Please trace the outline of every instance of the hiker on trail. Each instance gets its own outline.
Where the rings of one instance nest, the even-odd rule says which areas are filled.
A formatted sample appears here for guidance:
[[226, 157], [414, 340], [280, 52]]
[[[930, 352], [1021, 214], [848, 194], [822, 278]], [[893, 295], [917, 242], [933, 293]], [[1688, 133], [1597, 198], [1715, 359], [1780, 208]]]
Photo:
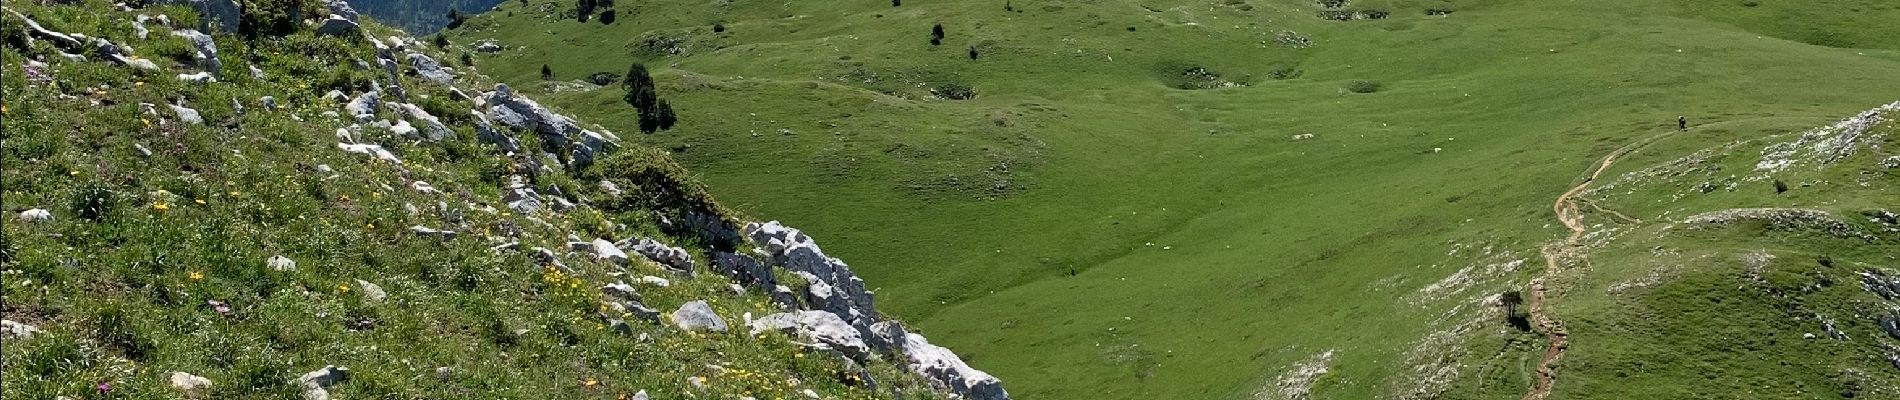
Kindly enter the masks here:
[[1687, 128], [1686, 116], [1679, 116], [1678, 120], [1679, 130], [1686, 130]]

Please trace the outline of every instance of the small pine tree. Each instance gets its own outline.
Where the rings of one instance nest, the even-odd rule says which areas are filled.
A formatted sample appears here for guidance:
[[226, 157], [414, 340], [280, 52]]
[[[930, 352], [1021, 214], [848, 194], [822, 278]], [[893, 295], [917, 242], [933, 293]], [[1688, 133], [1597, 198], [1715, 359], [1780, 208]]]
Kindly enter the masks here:
[[468, 17], [457, 9], [451, 8], [449, 11], [448, 17], [449, 21], [444, 29], [451, 30], [457, 29], [466, 23]]
[[716, 33], [722, 33], [726, 31], [726, 26], [721, 23], [715, 23], [713, 26], [713, 31]]
[[450, 45], [450, 41], [442, 34], [438, 34], [434, 36], [432, 42], [438, 47], [446, 47]]
[[644, 133], [653, 133], [659, 130], [661, 125], [657, 109], [639, 110], [637, 117], [637, 123], [640, 130]]
[[1776, 193], [1777, 194], [1781, 194], [1786, 192], [1790, 189], [1782, 180], [1776, 179], [1773, 183]]
[[1013, 7], [1013, 3], [1006, 1], [1005, 10], [1007, 12], [1011, 12], [1015, 11]]
[[676, 124], [677, 120], [676, 114], [668, 101], [664, 100], [659, 100], [657, 107], [656, 118], [659, 129], [664, 130], [670, 130]]
[[551, 80], [553, 77], [553, 73], [551, 69], [548, 65], [544, 64], [541, 69], [541, 80]]
[[657, 102], [657, 92], [653, 81], [647, 69], [642, 64], [636, 63], [631, 65], [622, 85], [628, 90], [623, 100], [638, 110], [645, 111], [653, 108]]
[[617, 14], [616, 10], [610, 8], [602, 12], [598, 18], [600, 22], [604, 25], [610, 25], [614, 23], [617, 18]]
[[596, 0], [579, 0], [576, 7], [577, 18], [581, 22], [585, 22], [592, 16], [593, 12], [597, 5]]
[[901, 0], [892, 0], [892, 6], [894, 7], [898, 7], [902, 5]]
[[980, 57], [979, 50], [973, 46], [969, 48], [968, 55], [971, 60], [976, 60]]
[[935, 24], [932, 29], [932, 35], [934, 38], [941, 39], [946, 37], [945, 30], [941, 24]]

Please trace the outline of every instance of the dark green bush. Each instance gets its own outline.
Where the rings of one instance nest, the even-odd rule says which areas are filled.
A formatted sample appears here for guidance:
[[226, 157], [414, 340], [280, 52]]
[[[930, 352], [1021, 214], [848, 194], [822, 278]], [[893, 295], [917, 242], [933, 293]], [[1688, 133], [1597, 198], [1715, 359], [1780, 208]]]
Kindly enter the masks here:
[[1379, 91], [1383, 88], [1382, 84], [1376, 81], [1360, 80], [1354, 80], [1345, 85], [1345, 89], [1350, 92], [1363, 94], [1368, 93], [1374, 93]]

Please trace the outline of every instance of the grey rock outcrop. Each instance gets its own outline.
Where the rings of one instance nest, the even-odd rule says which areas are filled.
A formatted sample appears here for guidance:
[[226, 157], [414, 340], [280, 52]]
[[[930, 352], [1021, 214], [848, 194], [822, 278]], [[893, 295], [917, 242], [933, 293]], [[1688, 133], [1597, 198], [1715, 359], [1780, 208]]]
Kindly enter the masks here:
[[406, 56], [412, 68], [414, 68], [419, 76], [427, 80], [446, 85], [454, 83], [455, 75], [443, 69], [439, 62], [432, 58], [420, 53], [410, 53]]
[[211, 36], [195, 30], [174, 30], [173, 35], [186, 39], [193, 47], [193, 58], [199, 68], [221, 78], [222, 63], [219, 58], [218, 49], [215, 42]]
[[748, 322], [752, 335], [757, 335], [765, 331], [778, 331], [788, 333], [840, 352], [852, 359], [862, 362], [868, 359], [871, 350], [861, 336], [859, 331], [846, 323], [836, 315], [828, 312], [807, 310], [787, 313], [773, 314]]
[[343, 16], [333, 14], [318, 23], [315, 32], [322, 35], [337, 36], [344, 36], [356, 33], [361, 29], [358, 23]]
[[346, 106], [345, 110], [358, 122], [363, 123], [367, 123], [375, 119], [376, 114], [381, 104], [381, 92], [371, 91], [362, 94], [350, 101]]
[[591, 164], [596, 157], [619, 147], [613, 139], [600, 133], [583, 130], [570, 118], [552, 112], [530, 99], [516, 96], [507, 86], [498, 84], [494, 91], [483, 93], [482, 102], [489, 105], [488, 117], [501, 124], [515, 128], [533, 131], [539, 134], [544, 144], [554, 148], [568, 148], [569, 166], [581, 166]]
[[399, 103], [396, 108], [407, 119], [420, 126], [419, 130], [422, 134], [422, 138], [432, 142], [453, 138], [456, 134], [439, 119], [420, 107], [410, 103]]
[[803, 300], [810, 306], [836, 314], [862, 331], [868, 332], [870, 325], [879, 321], [872, 297], [872, 293], [865, 289], [864, 282], [853, 273], [847, 265], [840, 260], [826, 256], [810, 237], [797, 230], [772, 221], [764, 224], [754, 223], [746, 225], [745, 230], [771, 263], [780, 265], [806, 279], [810, 284]]
[[680, 248], [667, 246], [650, 238], [641, 238], [636, 241], [631, 240], [627, 241], [628, 247], [644, 257], [663, 266], [678, 272], [690, 275], [693, 269], [694, 263], [689, 253], [685, 250]]
[[[930, 344], [923, 336], [908, 332], [894, 321], [880, 321], [869, 291], [865, 290], [863, 282], [840, 260], [826, 256], [810, 238], [799, 231], [773, 221], [765, 223], [748, 223], [744, 230], [768, 264], [781, 266], [809, 282], [801, 308], [830, 314], [854, 331], [865, 348], [894, 356], [901, 354], [909, 369], [932, 384], [960, 398], [975, 400], [1005, 400], [1009, 398], [998, 379], [968, 365], [948, 349]], [[714, 261], [722, 271], [738, 279], [757, 278], [757, 272], [743, 272], [755, 268], [736, 256], [714, 253]], [[785, 293], [784, 286], [776, 286], [774, 292]]]
[[630, 260], [625, 252], [621, 250], [613, 243], [604, 239], [595, 239], [591, 244], [592, 249], [595, 253], [596, 258], [608, 261], [620, 266], [624, 266], [628, 264]]
[[903, 348], [910, 369], [935, 385], [969, 400], [1005, 400], [1009, 398], [998, 379], [988, 374], [970, 367], [951, 351], [942, 347], [930, 344], [923, 335], [907, 334]]
[[715, 313], [713, 309], [704, 300], [688, 302], [671, 314], [674, 324], [682, 330], [693, 331], [701, 330], [719, 332], [725, 332], [729, 329], [727, 323]]

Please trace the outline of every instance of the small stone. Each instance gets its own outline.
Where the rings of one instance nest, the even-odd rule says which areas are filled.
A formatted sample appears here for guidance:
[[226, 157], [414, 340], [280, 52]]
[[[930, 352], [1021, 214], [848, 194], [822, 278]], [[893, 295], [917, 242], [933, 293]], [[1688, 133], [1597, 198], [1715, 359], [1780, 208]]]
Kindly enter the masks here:
[[451, 231], [439, 230], [418, 225], [410, 227], [410, 230], [419, 236], [434, 238], [442, 240], [451, 240], [455, 238], [458, 233]]
[[212, 387], [213, 382], [206, 378], [194, 375], [184, 372], [173, 372], [170, 376], [169, 380], [172, 387], [186, 392], [188, 396], [194, 398], [202, 394], [202, 392]]
[[177, 78], [181, 81], [192, 84], [196, 84], [200, 85], [219, 82], [212, 74], [205, 72], [200, 72], [193, 74], [178, 74]]
[[23, 222], [32, 222], [49, 221], [53, 219], [53, 215], [48, 210], [35, 208], [24, 211], [19, 214], [18, 219]]
[[170, 107], [181, 122], [188, 124], [202, 124], [205, 122], [197, 110], [186, 107], [175, 105], [171, 105]]
[[601, 287], [600, 290], [603, 294], [625, 300], [637, 301], [642, 298], [633, 287], [624, 283], [613, 283]]
[[440, 380], [446, 381], [450, 379], [453, 372], [453, 368], [444, 366], [446, 367], [439, 367], [435, 369], [435, 373], [436, 377]]
[[9, 320], [0, 319], [0, 336], [22, 339], [30, 339], [43, 331], [34, 326]]
[[705, 390], [707, 386], [705, 377], [694, 376], [687, 379], [689, 383], [696, 389]]
[[718, 332], [724, 332], [728, 330], [728, 324], [714, 312], [707, 302], [700, 300], [684, 304], [672, 314], [673, 323], [681, 329], [691, 331], [704, 330]]
[[302, 387], [304, 396], [308, 400], [326, 400], [330, 398], [327, 388], [348, 379], [349, 369], [345, 367], [339, 367], [332, 365], [328, 365], [321, 369], [304, 374], [297, 379], [297, 383]]
[[369, 282], [359, 279], [355, 280], [355, 281], [366, 298], [378, 302], [385, 300], [387, 296], [386, 292], [379, 286]]
[[670, 286], [670, 281], [664, 278], [652, 276], [643, 276], [638, 280], [643, 283], [664, 288]]
[[297, 271], [297, 265], [295, 261], [282, 255], [274, 255], [267, 260], [267, 266], [275, 271]]
[[648, 394], [646, 390], [640, 390], [633, 396], [632, 396], [631, 400], [650, 400], [650, 396]]

